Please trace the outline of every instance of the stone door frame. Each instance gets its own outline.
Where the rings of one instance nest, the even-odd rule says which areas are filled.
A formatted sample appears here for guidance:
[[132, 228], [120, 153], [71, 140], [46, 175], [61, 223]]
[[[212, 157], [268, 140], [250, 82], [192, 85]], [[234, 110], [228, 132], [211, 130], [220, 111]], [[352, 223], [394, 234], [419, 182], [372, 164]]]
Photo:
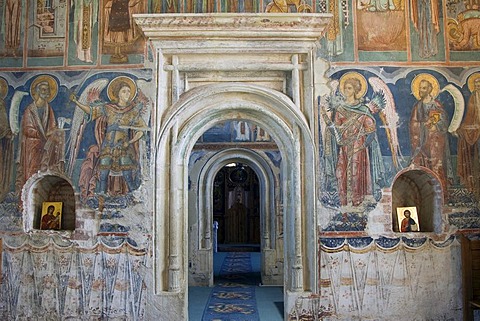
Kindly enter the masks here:
[[156, 71], [157, 93], [152, 136], [154, 167], [153, 172], [154, 182], [153, 271], [153, 293], [151, 305], [162, 306], [161, 311], [173, 311], [182, 318], [188, 319], [188, 268], [189, 160], [194, 144], [206, 130], [223, 121], [242, 120], [254, 123], [268, 132], [275, 141], [282, 156], [280, 175], [284, 233], [284, 309], [286, 314], [292, 309], [297, 297], [317, 292], [318, 266], [317, 253], [316, 216], [317, 160], [316, 139], [318, 132], [318, 114], [314, 85], [323, 81], [325, 63], [316, 64], [315, 54], [332, 16], [328, 14], [270, 14], [156, 14], [134, 15], [135, 20], [152, 45]]

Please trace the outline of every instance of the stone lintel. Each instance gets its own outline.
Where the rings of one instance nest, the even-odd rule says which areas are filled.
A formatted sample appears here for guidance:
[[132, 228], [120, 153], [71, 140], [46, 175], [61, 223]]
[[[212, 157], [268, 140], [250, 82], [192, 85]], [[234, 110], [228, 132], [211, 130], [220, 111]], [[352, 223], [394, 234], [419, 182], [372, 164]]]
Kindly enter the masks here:
[[286, 13], [282, 14], [266, 13], [245, 13], [241, 14], [233, 13], [214, 13], [212, 14], [135, 14], [134, 18], [136, 23], [150, 40], [164, 43], [172, 41], [181, 47], [183, 43], [189, 43], [193, 40], [196, 41], [219, 42], [239, 41], [249, 45], [253, 42], [285, 42], [296, 41], [314, 43], [322, 38], [331, 19], [332, 14], [314, 13]]

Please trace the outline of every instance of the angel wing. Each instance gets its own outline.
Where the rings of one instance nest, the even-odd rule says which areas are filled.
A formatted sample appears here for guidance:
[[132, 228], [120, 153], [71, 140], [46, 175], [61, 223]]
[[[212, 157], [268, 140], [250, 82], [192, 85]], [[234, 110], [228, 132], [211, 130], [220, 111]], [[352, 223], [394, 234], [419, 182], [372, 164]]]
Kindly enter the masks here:
[[154, 88], [151, 84], [151, 82], [148, 82], [144, 80], [137, 80], [136, 83], [137, 83], [138, 91], [138, 96], [141, 101], [142, 105], [141, 114], [144, 121], [148, 124], [151, 114], [152, 110], [152, 105], [153, 99], [150, 97], [154, 97], [154, 93], [151, 93], [152, 87], [154, 90]]
[[338, 97], [338, 93], [339, 81], [337, 80], [332, 80], [327, 84], [330, 88], [330, 94], [323, 95], [318, 97], [318, 101], [319, 111], [321, 116], [320, 119], [322, 131], [322, 136], [324, 136], [326, 130], [330, 130], [335, 137], [336, 141], [340, 141], [340, 135], [331, 118], [331, 114], [326, 113], [329, 112], [336, 106], [332, 106], [334, 103], [336, 97]]
[[319, 106], [321, 112], [323, 112], [330, 111], [332, 107], [331, 104], [332, 98], [338, 94], [337, 90], [338, 90], [339, 85], [339, 81], [337, 80], [333, 80], [329, 81], [328, 86], [330, 88], [330, 92], [329, 94], [325, 94], [318, 97], [318, 108]]
[[[87, 122], [85, 118], [85, 113], [80, 108], [76, 107], [71, 122], [71, 126], [70, 135], [67, 147], [68, 160], [67, 169], [68, 175], [72, 176], [80, 146], [80, 144], [83, 134], [83, 132]], [[98, 99], [101, 92], [106, 86], [108, 83], [108, 79], [100, 78], [88, 85], [77, 100], [81, 103], [87, 105]]]
[[381, 79], [377, 77], [370, 77], [368, 80], [374, 92], [374, 96], [368, 105], [370, 109], [378, 110], [380, 118], [382, 121], [384, 126], [392, 155], [392, 160], [394, 165], [397, 170], [400, 166], [398, 157], [403, 158], [399, 145], [397, 129], [399, 118], [395, 108], [395, 102], [392, 94], [386, 83]]
[[28, 92], [19, 91], [15, 91], [15, 92], [12, 98], [11, 103], [9, 115], [9, 120], [10, 128], [13, 134], [16, 135], [19, 133], [19, 112], [20, 104], [24, 96], [28, 95]]
[[463, 117], [465, 106], [465, 102], [462, 94], [458, 88], [451, 84], [447, 84], [440, 92], [448, 92], [453, 98], [455, 107], [454, 112], [451, 123], [448, 128], [448, 132], [455, 133], [459, 127], [461, 123]]
[[334, 95], [336, 94], [339, 86], [339, 80], [335, 79], [329, 82], [329, 86], [331, 89], [331, 94]]

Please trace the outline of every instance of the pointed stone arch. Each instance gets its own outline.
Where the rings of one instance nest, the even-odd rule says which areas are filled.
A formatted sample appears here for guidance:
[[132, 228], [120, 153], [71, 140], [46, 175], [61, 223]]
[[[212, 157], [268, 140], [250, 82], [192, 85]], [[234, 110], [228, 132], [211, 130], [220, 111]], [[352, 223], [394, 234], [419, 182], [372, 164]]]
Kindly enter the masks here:
[[[282, 186], [282, 204], [284, 211], [285, 257], [285, 292], [308, 292], [316, 290], [317, 261], [316, 257], [315, 186], [314, 171], [315, 165], [314, 141], [306, 120], [288, 97], [281, 93], [255, 85], [239, 83], [223, 83], [198, 87], [184, 94], [170, 109], [160, 130], [156, 148], [155, 197], [155, 250], [156, 274], [155, 278], [157, 291], [181, 292], [185, 291], [187, 276], [187, 251], [188, 183], [188, 161], [194, 144], [204, 132], [215, 124], [228, 120], [243, 120], [253, 122], [266, 130], [274, 139], [282, 156], [282, 163], [280, 171]], [[164, 242], [158, 241], [164, 236]]]

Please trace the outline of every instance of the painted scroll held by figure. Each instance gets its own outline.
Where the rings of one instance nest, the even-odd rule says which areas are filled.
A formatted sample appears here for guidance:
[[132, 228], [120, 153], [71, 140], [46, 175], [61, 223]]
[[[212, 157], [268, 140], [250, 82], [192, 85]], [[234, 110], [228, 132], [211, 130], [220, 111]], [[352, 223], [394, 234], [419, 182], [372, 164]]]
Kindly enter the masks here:
[[443, 105], [437, 98], [440, 91], [440, 87], [436, 78], [429, 74], [419, 74], [414, 79], [411, 86], [412, 92], [417, 100], [413, 107], [410, 119], [411, 163], [415, 165], [425, 167], [433, 171], [438, 177], [445, 191], [448, 185], [448, 181], [451, 181], [453, 175], [450, 157], [450, 150], [447, 136], [449, 125], [448, 115]]
[[480, 73], [476, 72], [468, 78], [468, 87], [471, 93], [470, 97], [467, 104], [467, 109], [462, 123], [456, 132], [458, 136], [457, 153], [457, 173], [460, 178], [461, 183], [471, 191], [479, 200], [480, 198], [480, 138]]
[[330, 117], [326, 114], [327, 110], [321, 109], [326, 125], [330, 130], [325, 131], [325, 141], [331, 153], [328, 160], [336, 163], [326, 167], [327, 169], [334, 170], [334, 174], [326, 175], [335, 178], [341, 206], [353, 205], [358, 206], [368, 199], [372, 202], [381, 195], [380, 189], [386, 185], [385, 170], [376, 132], [376, 121], [369, 107], [365, 103], [363, 99], [367, 91], [367, 83], [364, 77], [356, 72], [348, 72], [341, 77], [338, 87], [339, 92], [332, 97], [329, 103], [329, 107], [332, 112]]
[[[80, 102], [74, 95], [70, 97], [79, 109], [83, 111], [89, 121], [95, 121], [94, 134], [97, 142], [88, 148], [86, 159], [82, 162], [79, 181], [82, 198], [94, 196], [98, 182], [98, 190], [100, 194], [113, 196], [118, 195], [124, 195], [136, 189], [140, 178], [139, 161], [139, 140], [144, 136], [144, 132], [148, 130], [147, 125], [142, 117], [145, 113], [144, 109], [148, 101], [141, 91], [137, 91], [137, 84], [130, 78], [123, 75], [112, 80], [107, 87], [109, 102], [102, 102], [95, 98], [91, 99], [89, 104]], [[72, 131], [75, 140], [69, 146], [69, 150], [78, 149], [81, 137]], [[75, 115], [71, 125], [79, 130], [75, 124], [78, 119]], [[76, 156], [73, 152], [70, 164], [74, 165]], [[98, 89], [93, 89], [94, 93], [99, 94]]]
[[32, 82], [30, 90], [33, 101], [24, 112], [21, 120], [19, 141], [20, 146], [17, 163], [17, 169], [16, 188], [18, 193], [28, 179], [39, 171], [54, 170], [63, 174], [65, 162], [65, 133], [64, 129], [58, 127], [53, 109], [50, 104], [57, 94], [58, 90], [58, 83], [54, 78], [48, 75], [40, 75]]

